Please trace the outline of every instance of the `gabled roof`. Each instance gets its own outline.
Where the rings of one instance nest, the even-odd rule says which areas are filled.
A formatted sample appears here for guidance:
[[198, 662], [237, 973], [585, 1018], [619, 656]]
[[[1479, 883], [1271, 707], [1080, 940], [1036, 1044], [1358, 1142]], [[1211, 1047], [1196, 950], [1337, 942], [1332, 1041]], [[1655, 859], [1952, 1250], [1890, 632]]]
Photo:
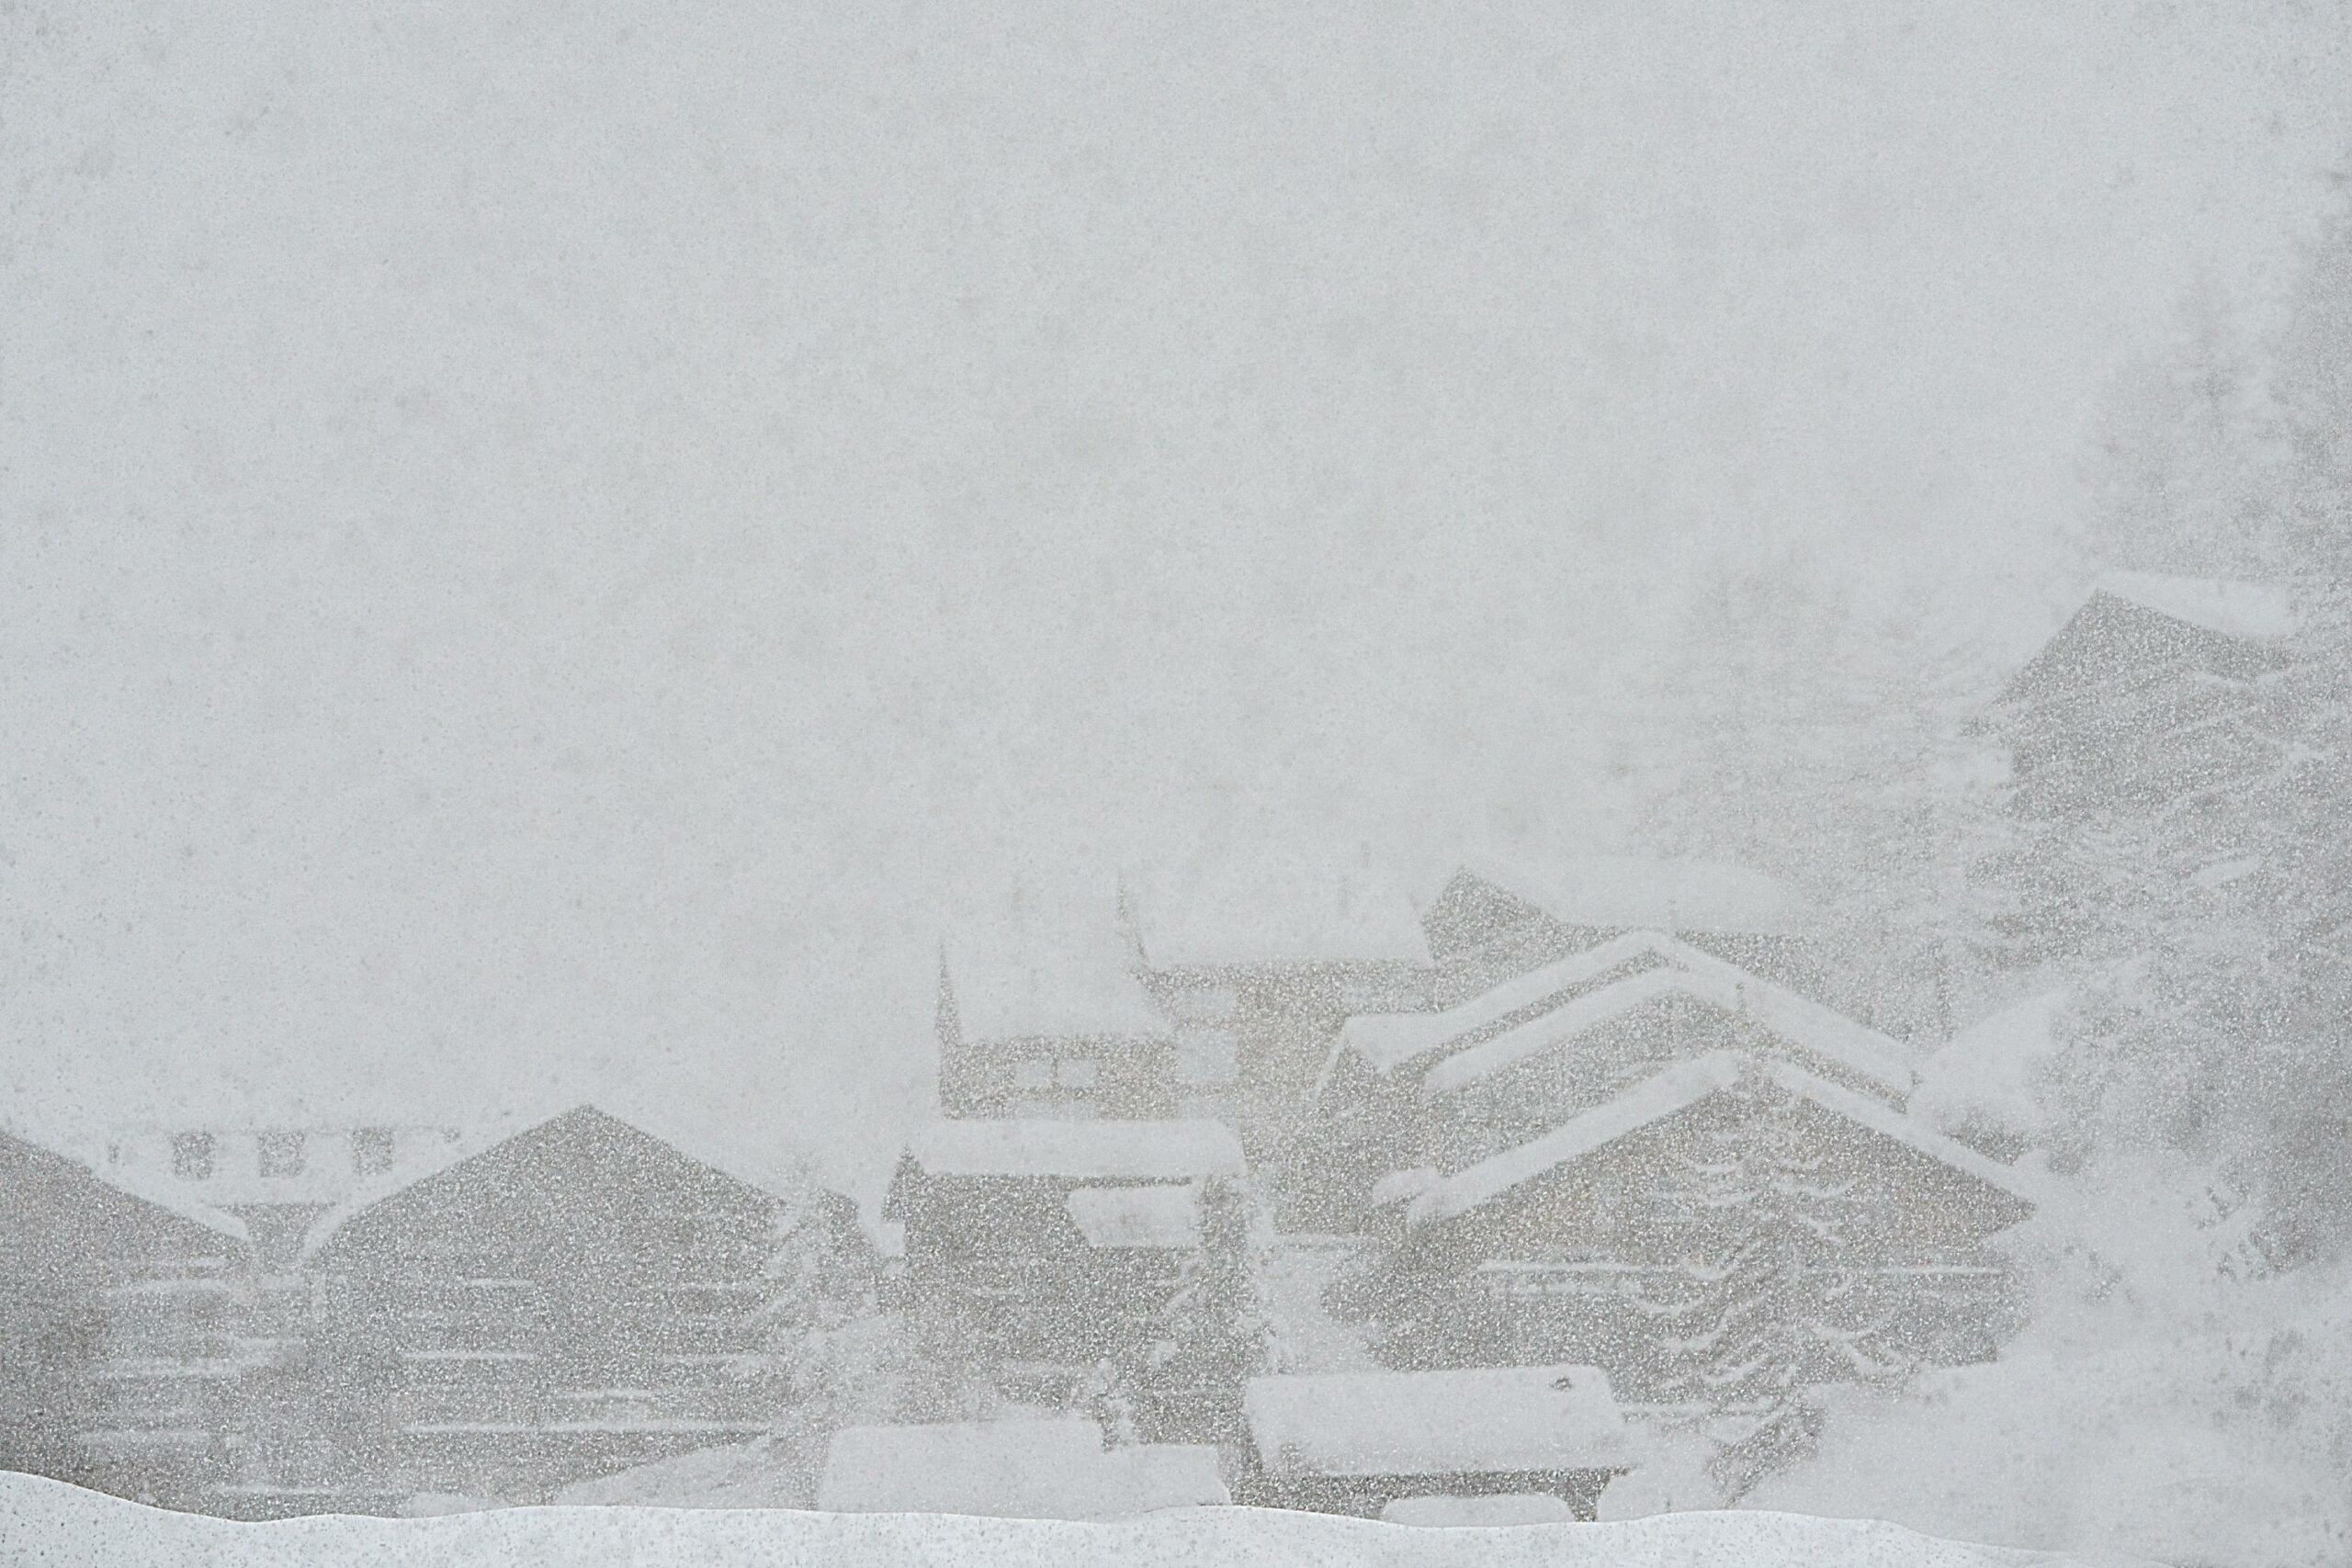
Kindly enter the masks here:
[[1232, 1132], [1221, 1123], [1206, 1120], [1162, 1121], [1035, 1119], [939, 1119], [919, 1129], [910, 1143], [909, 1156], [928, 1175], [969, 1177], [1040, 1177], [1082, 1179], [1177, 1179], [1241, 1174], [1243, 1154]]
[[555, 1111], [513, 1114], [479, 1124], [455, 1141], [426, 1150], [356, 1189], [351, 1195], [319, 1217], [305, 1234], [300, 1257], [306, 1260], [315, 1255], [345, 1224], [385, 1201], [523, 1136], [572, 1117], [595, 1116], [621, 1124], [670, 1147], [682, 1156], [746, 1187], [780, 1199], [802, 1198], [823, 1190], [807, 1167], [792, 1156], [754, 1153], [699, 1127], [688, 1127], [666, 1113], [632, 1108], [626, 1116], [584, 1101]]
[[1717, 1006], [1901, 1094], [1914, 1080], [1907, 1052], [1898, 1042], [1829, 1008], [1662, 932], [1638, 930], [1510, 980], [1442, 1013], [1368, 1016], [1349, 1021], [1341, 1043], [1380, 1071], [1393, 1071], [1564, 991], [1572, 991], [1622, 966], [1647, 958], [1661, 964], [1563, 1000], [1559, 1006], [1462, 1048], [1428, 1069], [1422, 1083], [1426, 1092], [1446, 1092], [1660, 996], [1678, 993]]
[[1452, 1040], [1472, 1032], [1573, 987], [1582, 985], [1625, 964], [1658, 954], [1658, 933], [1641, 931], [1620, 936], [1507, 981], [1443, 1011], [1360, 1015], [1346, 1021], [1340, 1043], [1377, 1070], [1386, 1073]]
[[1396, 876], [1361, 859], [1320, 858], [1290, 844], [1266, 844], [1204, 854], [1181, 868], [1133, 868], [1122, 877], [1128, 919], [1147, 960], [1154, 968], [1247, 966], [1308, 963], [1430, 964], [1432, 960], [1418, 910]]
[[1424, 1190], [1406, 1212], [1409, 1230], [1461, 1216], [1545, 1174], [1571, 1165], [1613, 1143], [1735, 1086], [1749, 1074], [1760, 1074], [1790, 1093], [2005, 1193], [2030, 1209], [2039, 1201], [2030, 1178], [1943, 1135], [1898, 1110], [1794, 1066], [1725, 1050], [1668, 1068], [1618, 1097], [1567, 1121], [1550, 1133], [1446, 1177]]
[[1724, 934], [1797, 935], [1810, 929], [1813, 915], [1807, 901], [1788, 885], [1752, 868], [1706, 860], [1607, 855], [1581, 856], [1537, 869], [1485, 854], [1465, 858], [1462, 870], [1538, 908], [1565, 924], [1611, 929], [1641, 927]]
[[1251, 1378], [1244, 1406], [1261, 1463], [1276, 1475], [1345, 1476], [1453, 1476], [1510, 1472], [1629, 1468], [1637, 1450], [1604, 1374], [1590, 1366], [1548, 1365], [1403, 1372], [1355, 1372]]
[[247, 1247], [253, 1242], [243, 1220], [205, 1203], [190, 1189], [172, 1179], [143, 1172], [104, 1168], [63, 1150], [12, 1123], [0, 1122], [0, 1137], [15, 1142], [72, 1170], [77, 1177]]
[[2295, 635], [2300, 624], [2291, 589], [2284, 583], [2171, 576], [2110, 570], [2097, 579], [2092, 594], [2106, 593], [2225, 637], [2250, 641], [2274, 641]]

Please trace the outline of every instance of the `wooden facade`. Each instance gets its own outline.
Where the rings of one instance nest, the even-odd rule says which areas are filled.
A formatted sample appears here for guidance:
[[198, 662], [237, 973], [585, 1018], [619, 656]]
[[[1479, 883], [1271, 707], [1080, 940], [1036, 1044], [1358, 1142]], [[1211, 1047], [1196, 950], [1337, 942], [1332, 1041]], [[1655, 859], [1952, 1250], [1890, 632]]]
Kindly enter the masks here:
[[219, 1472], [225, 1417], [240, 1377], [271, 1351], [249, 1335], [250, 1241], [240, 1223], [168, 1190], [138, 1190], [28, 1138], [0, 1133], [0, 1332], [11, 1351], [0, 1364], [0, 1464], [74, 1481], [158, 1504], [185, 1503]]
[[786, 1191], [731, 1175], [622, 1120], [584, 1106], [543, 1122], [334, 1217], [312, 1238], [306, 1262], [322, 1292], [317, 1345], [329, 1406], [345, 1414], [330, 1445], [348, 1471], [386, 1479], [405, 1491], [461, 1491], [529, 1501], [571, 1482], [766, 1430], [790, 1395], [767, 1313], [774, 1292], [767, 1267], [793, 1231], [811, 1226], [844, 1258], [862, 1245], [847, 1201], [807, 1188]]

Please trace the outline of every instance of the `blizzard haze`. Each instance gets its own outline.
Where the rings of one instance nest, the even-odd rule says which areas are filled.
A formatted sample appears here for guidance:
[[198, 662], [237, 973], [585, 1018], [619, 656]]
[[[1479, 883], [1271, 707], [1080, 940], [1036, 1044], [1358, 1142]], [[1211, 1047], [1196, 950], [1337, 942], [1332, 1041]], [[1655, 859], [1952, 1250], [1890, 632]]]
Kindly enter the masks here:
[[465, 1118], [492, 1101], [629, 1091], [797, 1141], [863, 1177], [924, 1091], [942, 927], [1018, 874], [1057, 884], [1253, 838], [1421, 862], [1482, 832], [1623, 848], [1711, 654], [1689, 632], [1710, 583], [1753, 582], [1783, 610], [1878, 599], [1988, 670], [2051, 628], [2093, 563], [2079, 537], [2093, 436], [2113, 387], [2178, 338], [2189, 300], [2259, 340], [2352, 144], [2346, 16], [2335, 7], [1971, 5], [1407, 8], [729, 6], [693, 15], [608, 6], [17, 5], [0, 22], [0, 706], [6, 1091], [61, 1127], [130, 1116]]

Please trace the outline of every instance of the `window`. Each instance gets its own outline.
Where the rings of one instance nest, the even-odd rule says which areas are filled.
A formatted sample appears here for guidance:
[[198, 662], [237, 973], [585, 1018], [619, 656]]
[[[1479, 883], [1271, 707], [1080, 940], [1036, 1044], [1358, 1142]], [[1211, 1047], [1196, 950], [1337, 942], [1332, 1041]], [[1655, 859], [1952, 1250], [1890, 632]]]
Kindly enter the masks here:
[[356, 1129], [352, 1135], [352, 1163], [355, 1173], [365, 1175], [381, 1172], [390, 1168], [395, 1158], [395, 1141], [393, 1130], [388, 1127], [369, 1126]]
[[284, 1178], [300, 1174], [304, 1166], [304, 1135], [298, 1130], [274, 1129], [261, 1133], [257, 1139], [257, 1168], [259, 1175], [266, 1178]]
[[1012, 1073], [1013, 1085], [1018, 1089], [1025, 1090], [1042, 1090], [1051, 1087], [1053, 1065], [1050, 1060], [1043, 1058], [1030, 1058], [1014, 1063]]
[[181, 1179], [202, 1180], [211, 1178], [215, 1168], [215, 1139], [210, 1133], [176, 1134], [172, 1140], [172, 1167], [174, 1175]]
[[1087, 1058], [1074, 1058], [1062, 1061], [1057, 1069], [1058, 1080], [1063, 1087], [1074, 1089], [1094, 1089], [1099, 1080], [1099, 1065], [1095, 1060]]

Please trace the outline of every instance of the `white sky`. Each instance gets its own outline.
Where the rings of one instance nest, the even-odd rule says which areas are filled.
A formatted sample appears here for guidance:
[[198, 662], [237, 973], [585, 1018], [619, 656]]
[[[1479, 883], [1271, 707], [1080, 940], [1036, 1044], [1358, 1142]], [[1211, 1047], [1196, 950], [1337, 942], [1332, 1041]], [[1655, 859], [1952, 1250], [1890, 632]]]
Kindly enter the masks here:
[[1626, 807], [1608, 790], [1692, 569], [1750, 559], [1923, 585], [1962, 624], [2014, 622], [2074, 570], [2086, 434], [2116, 375], [2163, 346], [2194, 289], [2260, 325], [2352, 142], [2352, 20], [2338, 7], [1950, 4], [1232, 7], [754, 6], [674, 9], [487, 0], [386, 6], [21, 3], [0, 24], [0, 1088], [34, 1121], [173, 1114], [459, 1116], [521, 1091], [621, 1085], [857, 1162], [871, 1158], [923, 1071], [941, 891], [1186, 849], [1227, 828], [1416, 852], [1507, 811], [1603, 839]]

